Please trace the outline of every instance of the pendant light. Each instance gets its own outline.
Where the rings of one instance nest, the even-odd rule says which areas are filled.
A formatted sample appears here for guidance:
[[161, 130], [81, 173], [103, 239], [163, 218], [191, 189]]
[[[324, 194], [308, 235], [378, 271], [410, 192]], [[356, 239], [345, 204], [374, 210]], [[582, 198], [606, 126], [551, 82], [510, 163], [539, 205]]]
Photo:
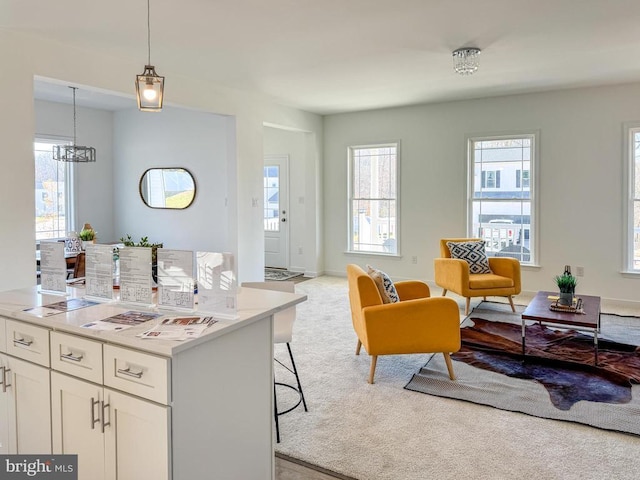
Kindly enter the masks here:
[[70, 145], [53, 145], [53, 159], [58, 161], [84, 163], [96, 161], [96, 150], [92, 147], [82, 146], [76, 145], [76, 93], [77, 87], [70, 87], [73, 91], [73, 143]]
[[150, 0], [147, 0], [147, 16], [148, 38], [148, 61], [142, 74], [136, 76], [136, 94], [139, 111], [161, 111], [163, 103], [164, 77], [157, 74], [153, 65], [151, 65], [150, 56]]

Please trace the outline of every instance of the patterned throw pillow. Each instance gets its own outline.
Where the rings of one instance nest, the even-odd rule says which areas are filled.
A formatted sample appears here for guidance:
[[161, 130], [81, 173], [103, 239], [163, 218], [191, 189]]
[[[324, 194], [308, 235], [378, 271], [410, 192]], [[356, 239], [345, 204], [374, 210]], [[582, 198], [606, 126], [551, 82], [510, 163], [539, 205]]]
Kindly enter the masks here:
[[387, 274], [368, 265], [367, 264], [368, 273], [374, 281], [379, 291], [383, 301], [383, 303], [395, 303], [400, 301], [397, 291], [391, 279]]
[[470, 273], [477, 274], [485, 274], [492, 273], [490, 269], [487, 256], [485, 250], [485, 245], [484, 241], [474, 241], [472, 242], [446, 242], [452, 257], [453, 258], [466, 260], [469, 265]]

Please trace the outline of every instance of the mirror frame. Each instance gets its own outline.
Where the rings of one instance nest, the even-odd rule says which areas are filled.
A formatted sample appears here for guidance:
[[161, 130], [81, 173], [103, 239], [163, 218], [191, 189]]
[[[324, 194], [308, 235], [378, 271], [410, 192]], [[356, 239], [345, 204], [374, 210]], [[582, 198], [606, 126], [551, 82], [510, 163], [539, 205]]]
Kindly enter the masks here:
[[[192, 205], [195, 200], [197, 193], [197, 186], [195, 177], [191, 171], [187, 168], [178, 166], [174, 167], [165, 166], [163, 167], [152, 167], [148, 168], [144, 171], [140, 177], [139, 184], [139, 194], [141, 199], [146, 206], [153, 209], [178, 210], [183, 210], [187, 208]], [[182, 170], [188, 174], [191, 178], [193, 182], [194, 187], [193, 192], [193, 196], [191, 200], [186, 206], [182, 207], [159, 207], [150, 205], [145, 198], [143, 194], [142, 187], [144, 179], [147, 173], [153, 170]]]

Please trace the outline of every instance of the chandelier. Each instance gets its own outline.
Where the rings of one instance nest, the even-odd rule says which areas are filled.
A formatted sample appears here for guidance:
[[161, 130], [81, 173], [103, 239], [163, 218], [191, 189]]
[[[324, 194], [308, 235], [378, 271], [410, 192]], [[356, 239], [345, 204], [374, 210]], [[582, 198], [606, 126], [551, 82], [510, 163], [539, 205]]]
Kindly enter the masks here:
[[73, 91], [73, 143], [70, 145], [53, 145], [53, 159], [58, 161], [84, 163], [96, 161], [96, 150], [92, 147], [82, 146], [76, 145], [76, 93], [77, 87], [70, 87]]
[[481, 50], [477, 48], [468, 47], [458, 49], [453, 52], [453, 66], [455, 72], [461, 75], [470, 75], [476, 72], [479, 66], [479, 57]]
[[151, 65], [150, 56], [150, 0], [147, 0], [147, 17], [148, 39], [148, 60], [145, 66], [142, 74], [136, 76], [136, 94], [139, 111], [161, 111], [163, 102], [164, 77], [157, 74], [153, 65]]

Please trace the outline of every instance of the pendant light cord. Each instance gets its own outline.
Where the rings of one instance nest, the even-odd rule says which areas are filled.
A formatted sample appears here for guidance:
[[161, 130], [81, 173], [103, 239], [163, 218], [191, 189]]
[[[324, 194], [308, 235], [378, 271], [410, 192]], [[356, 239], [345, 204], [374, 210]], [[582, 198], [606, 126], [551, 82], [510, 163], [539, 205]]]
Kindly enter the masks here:
[[73, 89], [73, 123], [74, 127], [73, 132], [73, 144], [75, 147], [76, 143], [76, 93], [77, 87], [68, 87]]
[[150, 58], [150, 0], [147, 0], [147, 13], [148, 33], [148, 65], [151, 65]]

